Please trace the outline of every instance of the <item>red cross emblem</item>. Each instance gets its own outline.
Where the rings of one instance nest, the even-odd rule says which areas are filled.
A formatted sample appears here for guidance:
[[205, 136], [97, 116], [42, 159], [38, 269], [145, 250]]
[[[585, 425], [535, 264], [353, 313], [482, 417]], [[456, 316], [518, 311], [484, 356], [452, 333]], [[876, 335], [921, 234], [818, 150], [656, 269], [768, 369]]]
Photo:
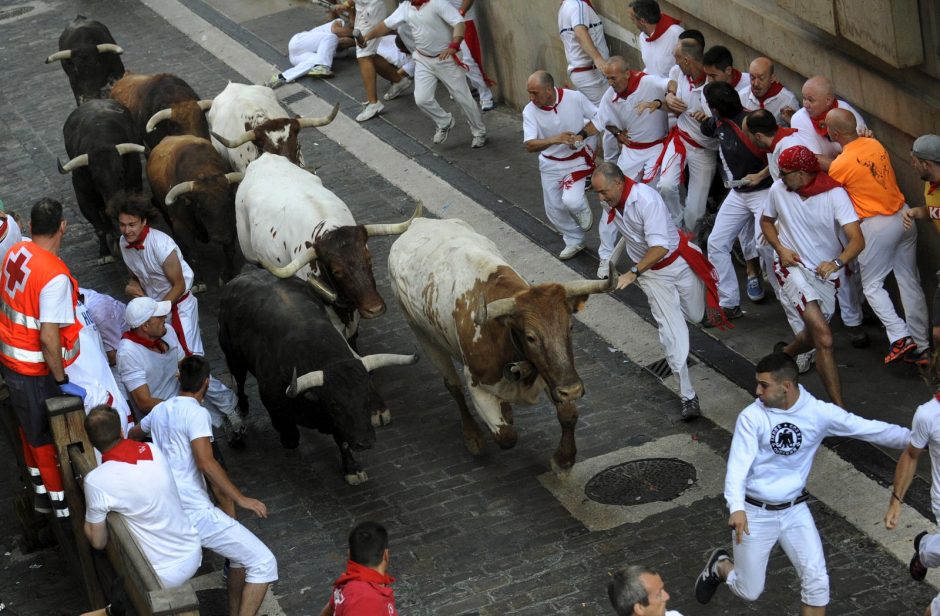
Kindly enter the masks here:
[[30, 252], [25, 247], [21, 247], [19, 251], [10, 255], [4, 267], [4, 273], [7, 278], [5, 288], [8, 294], [12, 296], [25, 288], [26, 282], [31, 272], [27, 265], [32, 256]]

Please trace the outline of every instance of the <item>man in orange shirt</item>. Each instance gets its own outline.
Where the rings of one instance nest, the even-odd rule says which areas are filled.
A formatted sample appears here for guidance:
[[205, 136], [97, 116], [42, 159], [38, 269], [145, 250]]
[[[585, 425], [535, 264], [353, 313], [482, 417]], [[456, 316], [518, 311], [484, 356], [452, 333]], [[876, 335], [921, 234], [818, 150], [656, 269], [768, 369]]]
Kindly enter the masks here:
[[[830, 163], [829, 174], [843, 185], [853, 202], [865, 240], [865, 249], [858, 255], [863, 291], [870, 306], [884, 325], [891, 345], [883, 362], [889, 363], [903, 357], [909, 363], [927, 363], [929, 344], [926, 303], [916, 264], [916, 231], [912, 226], [905, 229], [903, 212], [909, 209], [899, 188], [887, 152], [876, 139], [858, 136], [856, 119], [850, 111], [836, 108], [827, 113], [826, 124], [830, 139], [842, 145], [842, 152]], [[899, 316], [884, 286], [884, 280], [893, 270], [907, 322]]]

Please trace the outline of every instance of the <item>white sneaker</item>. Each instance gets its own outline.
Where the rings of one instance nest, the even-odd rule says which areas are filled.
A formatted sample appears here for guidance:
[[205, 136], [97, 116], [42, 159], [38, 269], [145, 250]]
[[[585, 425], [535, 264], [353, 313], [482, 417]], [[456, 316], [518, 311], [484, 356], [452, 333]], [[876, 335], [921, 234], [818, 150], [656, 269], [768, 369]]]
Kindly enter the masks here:
[[481, 99], [480, 103], [481, 111], [485, 112], [490, 111], [494, 109], [495, 105], [494, 101], [492, 99], [483, 101]]
[[408, 77], [403, 77], [398, 83], [392, 83], [386, 92], [383, 97], [384, 100], [389, 101], [394, 99], [403, 94], [412, 84], [412, 80]]
[[584, 249], [585, 245], [583, 244], [576, 244], [578, 245], [567, 246], [559, 253], [558, 258], [561, 260], [566, 260], [570, 259], [576, 255]]
[[572, 216], [581, 229], [587, 231], [592, 227], [593, 221], [593, 217], [592, 212], [589, 207], [586, 207], [573, 213]]
[[323, 65], [317, 65], [310, 69], [307, 73], [308, 76], [315, 77], [331, 77], [335, 75], [329, 66]]
[[812, 366], [815, 361], [816, 349], [811, 349], [811, 350], [796, 357], [796, 362], [799, 374], [806, 374], [812, 367]]
[[452, 116], [447, 126], [443, 127], [438, 127], [433, 137], [433, 144], [440, 144], [444, 142], [449, 135], [449, 131], [454, 127], [455, 123], [453, 116]]
[[598, 268], [596, 274], [598, 279], [608, 279], [609, 273], [609, 260], [600, 260]]
[[478, 135], [477, 136], [473, 136], [471, 144], [471, 148], [481, 148], [485, 146], [486, 142], [486, 135]]
[[360, 114], [356, 118], [356, 122], [364, 122], [376, 116], [384, 110], [384, 105], [380, 102], [368, 104]]

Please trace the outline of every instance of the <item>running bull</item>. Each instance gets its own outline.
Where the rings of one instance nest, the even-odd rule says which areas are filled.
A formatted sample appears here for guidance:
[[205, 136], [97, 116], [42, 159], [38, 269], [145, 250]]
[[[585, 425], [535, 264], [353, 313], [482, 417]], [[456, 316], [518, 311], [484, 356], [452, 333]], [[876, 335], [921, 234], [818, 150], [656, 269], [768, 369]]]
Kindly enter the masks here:
[[59, 51], [47, 57], [45, 64], [59, 61], [68, 78], [77, 106], [91, 99], [107, 98], [111, 88], [126, 72], [120, 57], [124, 50], [116, 43], [107, 27], [97, 21], [79, 15], [68, 24], [59, 39]]
[[204, 112], [212, 106], [212, 100], [200, 100], [197, 94], [185, 81], [174, 75], [165, 73], [153, 75], [136, 74], [129, 72], [114, 85], [111, 91], [111, 97], [127, 107], [132, 114], [140, 142], [152, 150], [165, 136], [178, 135], [193, 135], [210, 140], [209, 127]]

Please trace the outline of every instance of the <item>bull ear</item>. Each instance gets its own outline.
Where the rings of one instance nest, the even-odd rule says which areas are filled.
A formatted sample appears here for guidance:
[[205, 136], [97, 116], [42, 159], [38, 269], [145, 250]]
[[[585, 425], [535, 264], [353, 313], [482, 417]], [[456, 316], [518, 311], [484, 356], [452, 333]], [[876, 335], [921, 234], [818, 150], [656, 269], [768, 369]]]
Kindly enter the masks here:
[[324, 382], [324, 373], [322, 370], [310, 372], [298, 377], [296, 367], [294, 367], [292, 375], [291, 383], [287, 389], [286, 394], [289, 398], [293, 398], [302, 393], [313, 388], [322, 386]]
[[73, 52], [69, 49], [65, 50], [62, 50], [51, 55], [46, 58], [45, 63], [48, 64], [53, 62], [67, 60], [71, 59], [72, 53]]

